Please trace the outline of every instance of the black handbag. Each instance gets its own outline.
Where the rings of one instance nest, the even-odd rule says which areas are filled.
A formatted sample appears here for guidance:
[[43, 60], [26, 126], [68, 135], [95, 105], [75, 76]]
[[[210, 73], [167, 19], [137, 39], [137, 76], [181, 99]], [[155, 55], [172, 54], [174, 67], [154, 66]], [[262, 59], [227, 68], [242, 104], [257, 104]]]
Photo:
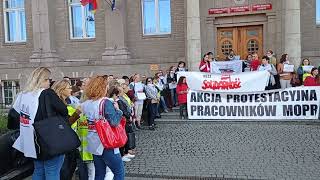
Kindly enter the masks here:
[[40, 150], [40, 159], [48, 159], [54, 156], [64, 154], [78, 148], [81, 144], [80, 140], [75, 132], [68, 123], [67, 119], [51, 111], [51, 107], [47, 107], [49, 103], [49, 98], [46, 98], [46, 107], [45, 107], [48, 117], [42, 120], [34, 122], [33, 125], [36, 133], [35, 138], [36, 143], [39, 144]]
[[20, 128], [20, 114], [13, 108], [11, 108], [8, 113], [8, 117], [7, 128], [11, 130], [16, 130]]

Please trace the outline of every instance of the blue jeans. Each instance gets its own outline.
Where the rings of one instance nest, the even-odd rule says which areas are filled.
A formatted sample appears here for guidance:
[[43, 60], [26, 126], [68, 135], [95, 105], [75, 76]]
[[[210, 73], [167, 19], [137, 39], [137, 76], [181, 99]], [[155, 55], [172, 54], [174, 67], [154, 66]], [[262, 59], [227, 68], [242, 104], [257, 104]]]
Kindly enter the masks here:
[[159, 107], [161, 105], [162, 106], [164, 110], [168, 110], [168, 108], [165, 101], [164, 96], [160, 96], [160, 100]]
[[163, 96], [160, 96], [160, 101], [157, 105], [156, 114], [156, 116], [160, 116], [160, 107], [162, 107], [165, 112], [166, 110], [167, 112], [168, 108], [166, 104], [165, 100]]
[[120, 153], [116, 154], [114, 154], [114, 150], [112, 149], [104, 149], [103, 154], [101, 155], [93, 155], [95, 170], [95, 180], [104, 180], [106, 172], [106, 166], [108, 166], [111, 170], [114, 175], [114, 180], [124, 180], [125, 174], [124, 166]]
[[172, 104], [173, 106], [177, 106], [178, 105], [178, 101], [177, 97], [176, 88], [172, 89], [170, 89], [171, 96], [172, 100]]
[[47, 160], [44, 161], [40, 160], [34, 160], [34, 170], [32, 178], [32, 180], [56, 180], [60, 179], [60, 171], [64, 161], [64, 155], [59, 155]]

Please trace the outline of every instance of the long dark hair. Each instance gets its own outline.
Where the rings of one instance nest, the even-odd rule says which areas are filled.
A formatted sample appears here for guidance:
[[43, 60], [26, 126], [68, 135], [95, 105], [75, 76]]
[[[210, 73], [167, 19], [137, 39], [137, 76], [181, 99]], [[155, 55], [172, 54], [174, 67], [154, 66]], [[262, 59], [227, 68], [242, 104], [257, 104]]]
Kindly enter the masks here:
[[204, 54], [201, 60], [201, 61], [205, 62], [205, 57], [209, 55], [207, 54], [208, 53]]
[[178, 68], [180, 64], [183, 64], [185, 69], [186, 65], [187, 64], [183, 61], [179, 61], [178, 63], [178, 67], [177, 65]]
[[282, 63], [282, 64], [288, 60], [286, 59], [288, 54], [283, 54], [280, 59], [280, 63]]
[[151, 80], [153, 84], [153, 78], [151, 77], [149, 77], [147, 78], [146, 79], [145, 85], [148, 85], [148, 81]]
[[176, 85], [179, 85], [183, 84], [183, 80], [187, 78], [185, 76], [181, 76], [178, 81], [178, 84]]
[[319, 69], [315, 67], [313, 68], [312, 68], [311, 72], [310, 72], [313, 77], [313, 73], [316, 69], [317, 70]]

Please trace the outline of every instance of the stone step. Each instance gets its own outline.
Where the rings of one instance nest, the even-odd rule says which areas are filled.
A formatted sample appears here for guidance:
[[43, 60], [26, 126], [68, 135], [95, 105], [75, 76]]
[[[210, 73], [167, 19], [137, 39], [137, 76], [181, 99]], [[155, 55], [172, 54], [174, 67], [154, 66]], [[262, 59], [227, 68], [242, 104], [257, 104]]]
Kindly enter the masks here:
[[179, 112], [170, 112], [166, 113], [161, 113], [161, 118], [159, 119], [179, 119]]

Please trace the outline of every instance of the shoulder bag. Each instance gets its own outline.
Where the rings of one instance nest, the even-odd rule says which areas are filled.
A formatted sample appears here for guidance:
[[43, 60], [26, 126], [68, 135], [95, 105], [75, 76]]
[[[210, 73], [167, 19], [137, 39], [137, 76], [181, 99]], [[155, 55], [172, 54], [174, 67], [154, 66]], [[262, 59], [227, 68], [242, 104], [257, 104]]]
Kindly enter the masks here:
[[126, 121], [125, 117], [122, 117], [118, 126], [114, 127], [112, 127], [104, 115], [104, 108], [106, 99], [104, 99], [100, 102], [99, 107], [99, 119], [95, 120], [95, 126], [96, 130], [101, 142], [106, 149], [111, 149], [123, 147], [126, 143], [128, 138], [127, 137], [125, 129]]
[[33, 126], [35, 130], [35, 140], [38, 145], [40, 149], [40, 159], [48, 159], [54, 156], [67, 153], [78, 148], [81, 144], [81, 143], [75, 131], [71, 127], [68, 123], [67, 117], [63, 117], [52, 111], [52, 108], [47, 106], [50, 106], [50, 98], [45, 97], [45, 101], [46, 106], [45, 107], [47, 115], [47, 118], [39, 121], [34, 122]]

